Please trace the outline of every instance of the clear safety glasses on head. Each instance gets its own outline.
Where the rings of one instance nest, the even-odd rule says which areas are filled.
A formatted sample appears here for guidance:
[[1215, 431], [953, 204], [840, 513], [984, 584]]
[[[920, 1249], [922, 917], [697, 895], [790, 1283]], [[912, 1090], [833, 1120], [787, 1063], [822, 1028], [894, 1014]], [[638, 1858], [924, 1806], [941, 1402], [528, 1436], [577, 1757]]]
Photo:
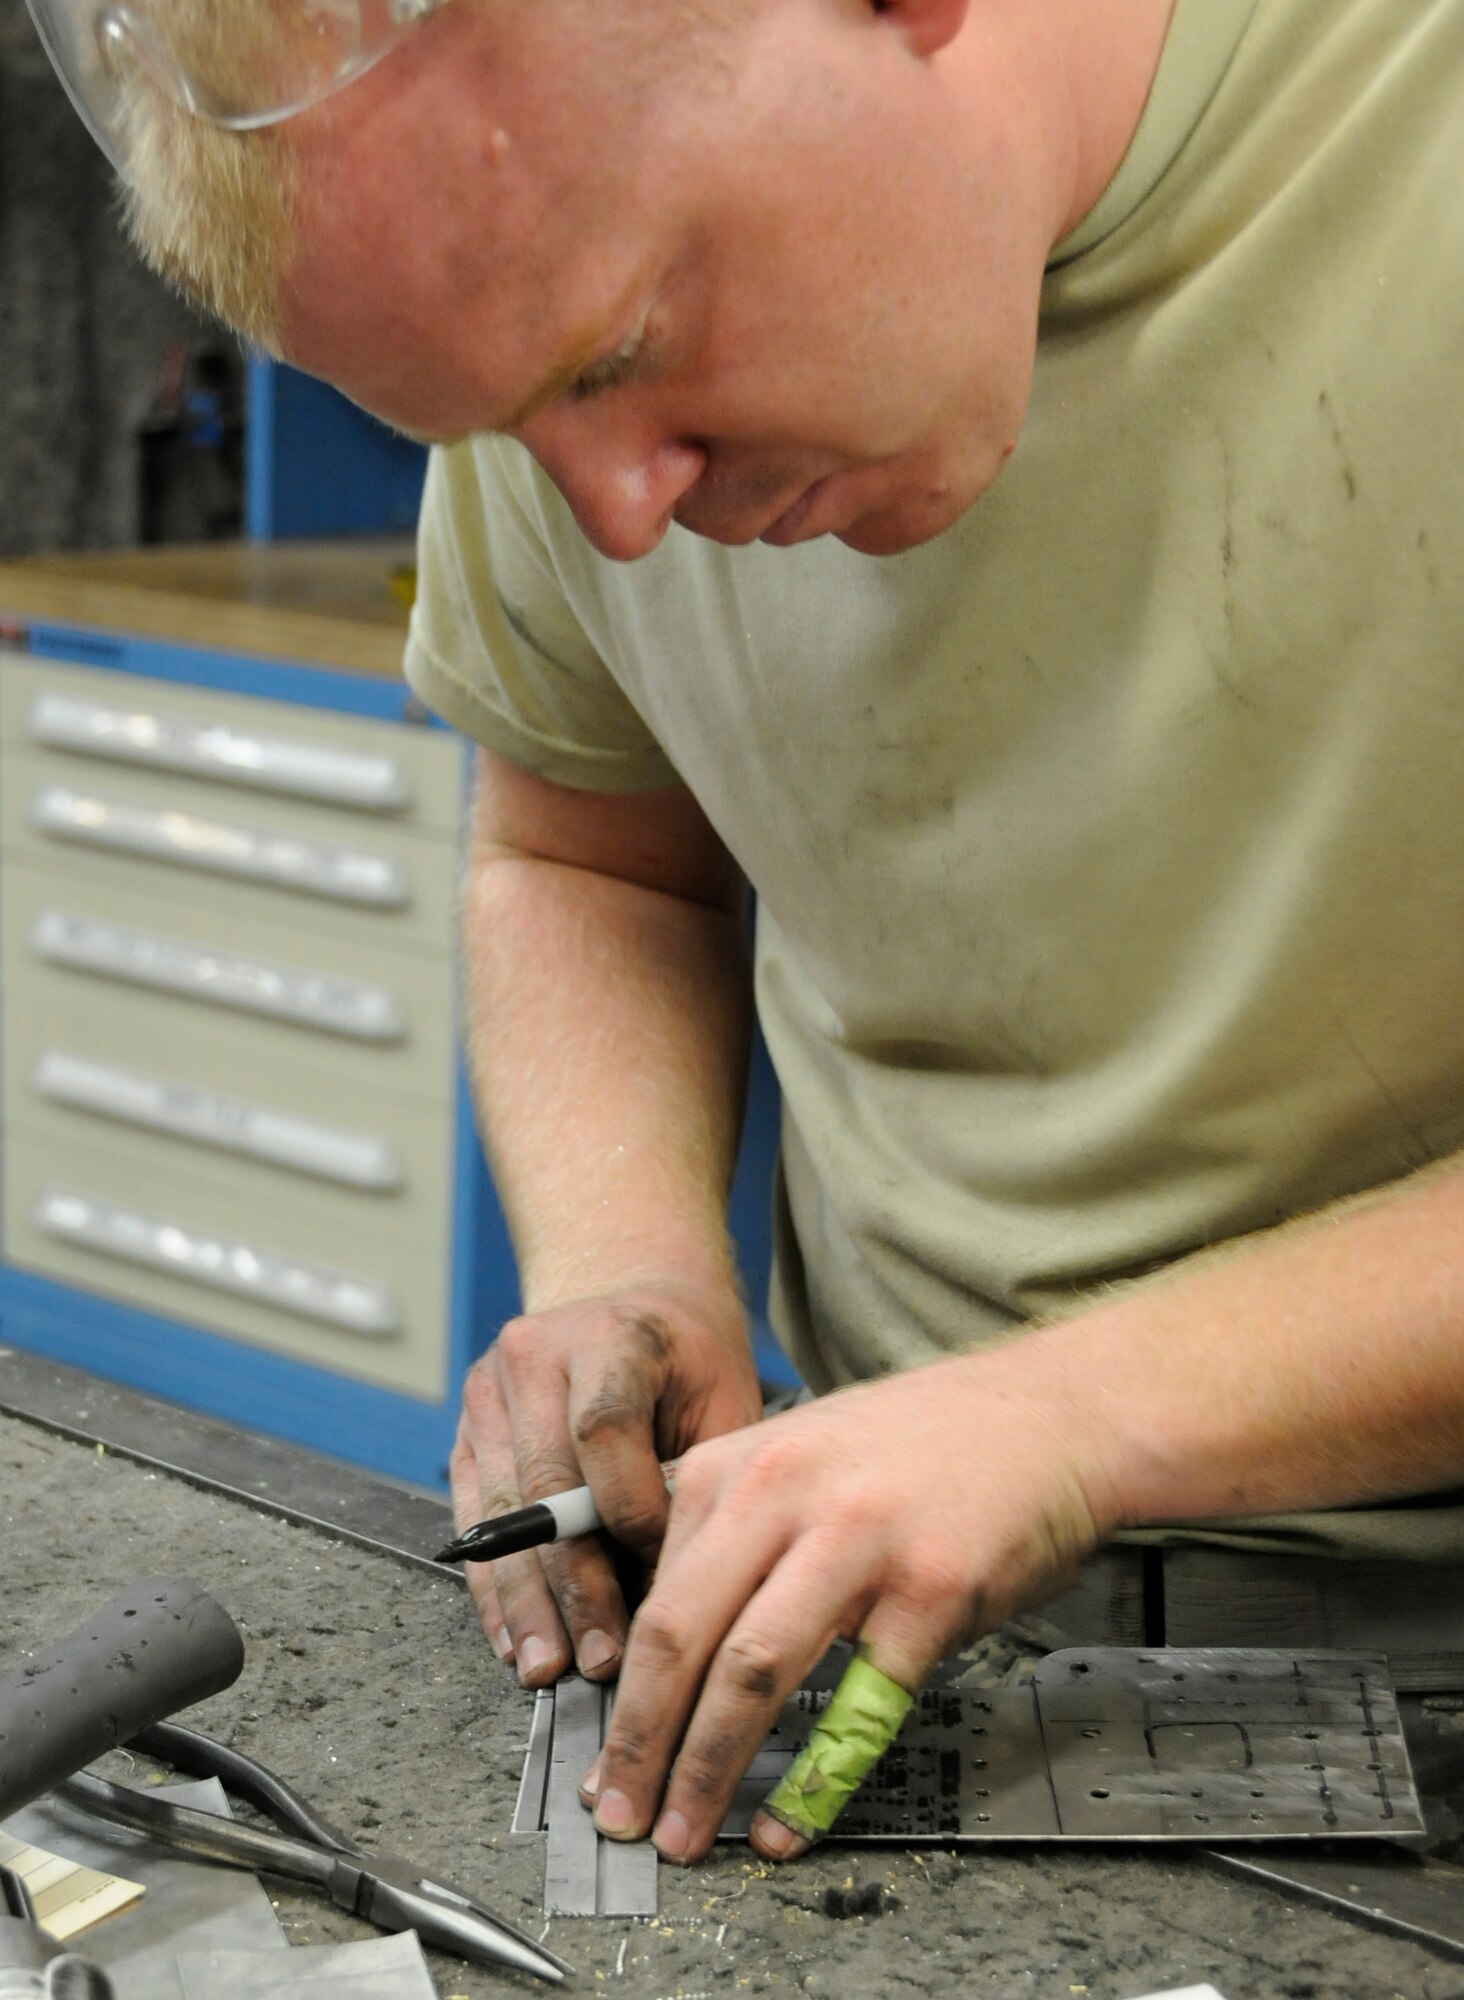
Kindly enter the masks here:
[[42, 41], [82, 119], [119, 171], [126, 175], [131, 104], [138, 89], [158, 88], [191, 116], [232, 129], [247, 130], [281, 122], [347, 85], [387, 54], [445, 0], [117, 0], [26, 0]]

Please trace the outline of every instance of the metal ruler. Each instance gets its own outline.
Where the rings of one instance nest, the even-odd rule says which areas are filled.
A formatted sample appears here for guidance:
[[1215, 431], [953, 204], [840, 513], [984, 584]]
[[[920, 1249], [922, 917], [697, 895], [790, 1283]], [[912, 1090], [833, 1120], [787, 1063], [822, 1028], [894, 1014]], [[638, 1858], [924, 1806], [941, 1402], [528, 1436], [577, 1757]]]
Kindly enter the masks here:
[[600, 1836], [578, 1796], [579, 1782], [602, 1746], [613, 1706], [613, 1689], [573, 1677], [537, 1694], [529, 1748], [513, 1823], [513, 1831], [546, 1831], [544, 1910], [546, 1915], [655, 1915], [657, 1910], [657, 1854], [649, 1840], [631, 1843], [608, 1840]]

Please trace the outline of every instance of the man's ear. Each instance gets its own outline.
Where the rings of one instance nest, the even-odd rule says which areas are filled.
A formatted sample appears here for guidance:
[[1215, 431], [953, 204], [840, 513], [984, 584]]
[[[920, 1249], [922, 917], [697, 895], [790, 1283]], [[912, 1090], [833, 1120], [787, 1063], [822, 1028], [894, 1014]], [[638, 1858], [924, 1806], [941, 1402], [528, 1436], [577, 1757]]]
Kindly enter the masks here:
[[888, 23], [901, 33], [913, 53], [923, 58], [934, 56], [950, 44], [961, 30], [969, 10], [969, 0], [873, 0], [875, 11], [887, 17]]

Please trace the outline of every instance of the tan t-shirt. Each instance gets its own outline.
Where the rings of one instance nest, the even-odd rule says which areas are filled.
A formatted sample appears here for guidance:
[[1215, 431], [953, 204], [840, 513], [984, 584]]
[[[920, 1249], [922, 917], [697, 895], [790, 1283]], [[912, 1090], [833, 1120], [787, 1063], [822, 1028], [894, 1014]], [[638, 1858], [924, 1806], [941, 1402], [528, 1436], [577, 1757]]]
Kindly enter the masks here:
[[[484, 438], [434, 455], [408, 673], [424, 700], [469, 734], [562, 784], [613, 791], [687, 782], [759, 891], [758, 1005], [786, 1099], [774, 1324], [816, 1389], [925, 1361], [1190, 1251], [1405, 1173], [1464, 1142], [1464, 0], [1180, 0], [1149, 107], [1118, 179], [1048, 272], [1034, 394], [1017, 452], [991, 493], [939, 540], [896, 559], [865, 559], [834, 542], [730, 551], [678, 531], [633, 567], [596, 557], [548, 481], [516, 446]], [[1297, 1523], [1295, 1532], [1367, 1547], [1396, 1512], [1464, 1554], [1464, 1511], [1435, 1507]]]

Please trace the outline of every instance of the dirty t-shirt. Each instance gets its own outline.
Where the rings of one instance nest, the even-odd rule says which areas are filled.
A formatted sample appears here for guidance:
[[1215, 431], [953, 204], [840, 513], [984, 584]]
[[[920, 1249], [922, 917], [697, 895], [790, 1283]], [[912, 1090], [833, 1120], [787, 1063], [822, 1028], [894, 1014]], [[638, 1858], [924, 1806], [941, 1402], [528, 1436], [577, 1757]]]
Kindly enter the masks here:
[[[546, 479], [514, 444], [478, 438], [433, 457], [408, 674], [424, 700], [471, 736], [558, 783], [608, 792], [687, 783], [758, 891], [758, 1004], [786, 1101], [772, 1318], [802, 1374], [817, 1390], [933, 1359], [1203, 1246], [1397, 1177], [1464, 1144], [1464, 73], [1464, 3], [1442, 0], [1180, 0], [1147, 112], [1116, 180], [1049, 269], [1031, 408], [1015, 456], [991, 492], [937, 541], [894, 559], [867, 559], [834, 542], [728, 550], [674, 528], [656, 554], [627, 567], [597, 557]], [[1367, 1509], [1274, 1528], [1343, 1548], [1464, 1549], [1464, 1508]]]

